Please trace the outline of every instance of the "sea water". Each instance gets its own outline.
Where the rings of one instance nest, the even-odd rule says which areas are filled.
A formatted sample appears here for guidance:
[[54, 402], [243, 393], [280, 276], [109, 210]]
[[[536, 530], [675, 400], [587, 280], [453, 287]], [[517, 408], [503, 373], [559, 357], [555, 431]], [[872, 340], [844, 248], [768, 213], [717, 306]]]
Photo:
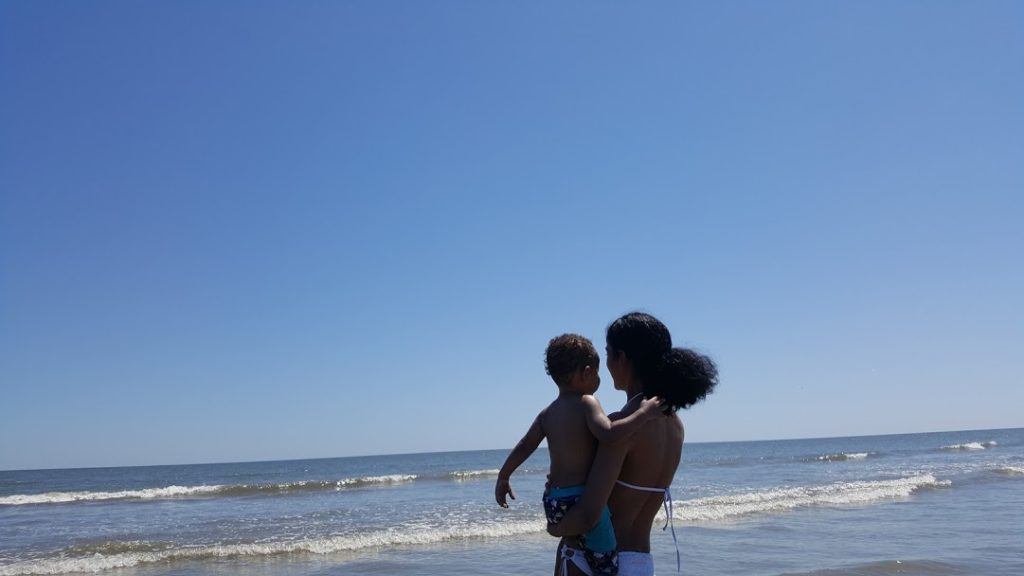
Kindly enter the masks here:
[[[511, 479], [518, 498], [505, 510], [494, 503], [493, 482], [508, 450], [203, 465], [0, 472], [0, 575], [98, 573], [128, 575], [264, 575], [547, 574], [553, 570], [556, 540], [546, 535], [540, 501], [548, 459], [542, 448]], [[779, 441], [687, 444], [673, 486], [673, 526], [678, 537], [683, 574], [720, 575], [1024, 575], [1024, 429], [997, 430]], [[652, 549], [659, 575], [677, 573], [675, 547], [663, 513], [653, 526]]]

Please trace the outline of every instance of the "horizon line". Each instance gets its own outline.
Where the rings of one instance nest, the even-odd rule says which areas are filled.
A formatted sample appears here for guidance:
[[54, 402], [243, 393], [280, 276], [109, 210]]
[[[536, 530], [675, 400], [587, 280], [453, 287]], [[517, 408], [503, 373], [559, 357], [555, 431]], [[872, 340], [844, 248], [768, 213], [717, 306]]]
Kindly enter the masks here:
[[[0, 469], [0, 473], [17, 472], [31, 472], [77, 470], [96, 470], [126, 468], [151, 468], [164, 467], [229, 465], [328, 460], [351, 458], [369, 458], [439, 454], [447, 454], [465, 452], [507, 451], [513, 448], [486, 448], [413, 452], [391, 452], [371, 454], [353, 454], [337, 456], [326, 456], [227, 461], [217, 461], [182, 463], [139, 464], [91, 466]], [[723, 440], [695, 441], [683, 444], [690, 445], [795, 441], [808, 440], [824, 440], [854, 438], [865, 438], [922, 434], [938, 434], [945, 433], [1003, 431], [1024, 429], [1024, 426], [963, 429], [867, 434], [774, 438], [764, 438], [749, 440]]]

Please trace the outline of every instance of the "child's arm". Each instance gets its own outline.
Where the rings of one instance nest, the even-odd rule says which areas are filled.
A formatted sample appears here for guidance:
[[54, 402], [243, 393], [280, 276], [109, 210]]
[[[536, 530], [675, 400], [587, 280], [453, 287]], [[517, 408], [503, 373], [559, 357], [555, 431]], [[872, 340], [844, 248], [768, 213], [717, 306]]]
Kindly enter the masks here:
[[495, 488], [495, 495], [496, 501], [502, 508], [507, 508], [506, 494], [514, 500], [515, 496], [510, 485], [510, 476], [537, 448], [545, 436], [541, 421], [542, 413], [535, 418], [530, 428], [508, 456], [499, 473]]
[[647, 421], [662, 415], [659, 398], [655, 397], [643, 400], [639, 408], [631, 414], [614, 421], [610, 420], [601, 407], [597, 399], [591, 395], [584, 395], [582, 399], [587, 412], [586, 419], [589, 430], [599, 442], [614, 443], [636, 432]]

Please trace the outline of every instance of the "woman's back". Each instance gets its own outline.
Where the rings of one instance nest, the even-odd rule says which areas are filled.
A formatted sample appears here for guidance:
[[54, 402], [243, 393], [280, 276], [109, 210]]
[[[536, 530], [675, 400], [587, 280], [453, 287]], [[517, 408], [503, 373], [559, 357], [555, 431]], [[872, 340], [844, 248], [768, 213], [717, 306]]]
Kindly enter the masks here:
[[[618, 481], [635, 487], [616, 484], [608, 501], [620, 549], [625, 551], [650, 552], [650, 534], [654, 518], [664, 503], [664, 489], [669, 487], [680, 462], [684, 433], [682, 422], [677, 416], [671, 416], [650, 421], [638, 432], [623, 442], [623, 449], [626, 451]], [[642, 490], [637, 488], [657, 489], [657, 491]]]

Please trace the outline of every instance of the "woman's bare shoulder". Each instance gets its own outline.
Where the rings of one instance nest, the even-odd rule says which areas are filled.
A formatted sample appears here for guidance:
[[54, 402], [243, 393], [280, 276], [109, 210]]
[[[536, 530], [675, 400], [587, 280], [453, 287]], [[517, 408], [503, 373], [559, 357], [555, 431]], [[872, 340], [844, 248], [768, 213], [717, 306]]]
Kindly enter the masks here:
[[620, 477], [623, 481], [653, 487], [662, 487], [663, 483], [670, 482], [679, 464], [683, 440], [683, 427], [681, 422], [676, 416], [669, 416], [662, 419], [651, 421], [631, 439], [624, 459]]

